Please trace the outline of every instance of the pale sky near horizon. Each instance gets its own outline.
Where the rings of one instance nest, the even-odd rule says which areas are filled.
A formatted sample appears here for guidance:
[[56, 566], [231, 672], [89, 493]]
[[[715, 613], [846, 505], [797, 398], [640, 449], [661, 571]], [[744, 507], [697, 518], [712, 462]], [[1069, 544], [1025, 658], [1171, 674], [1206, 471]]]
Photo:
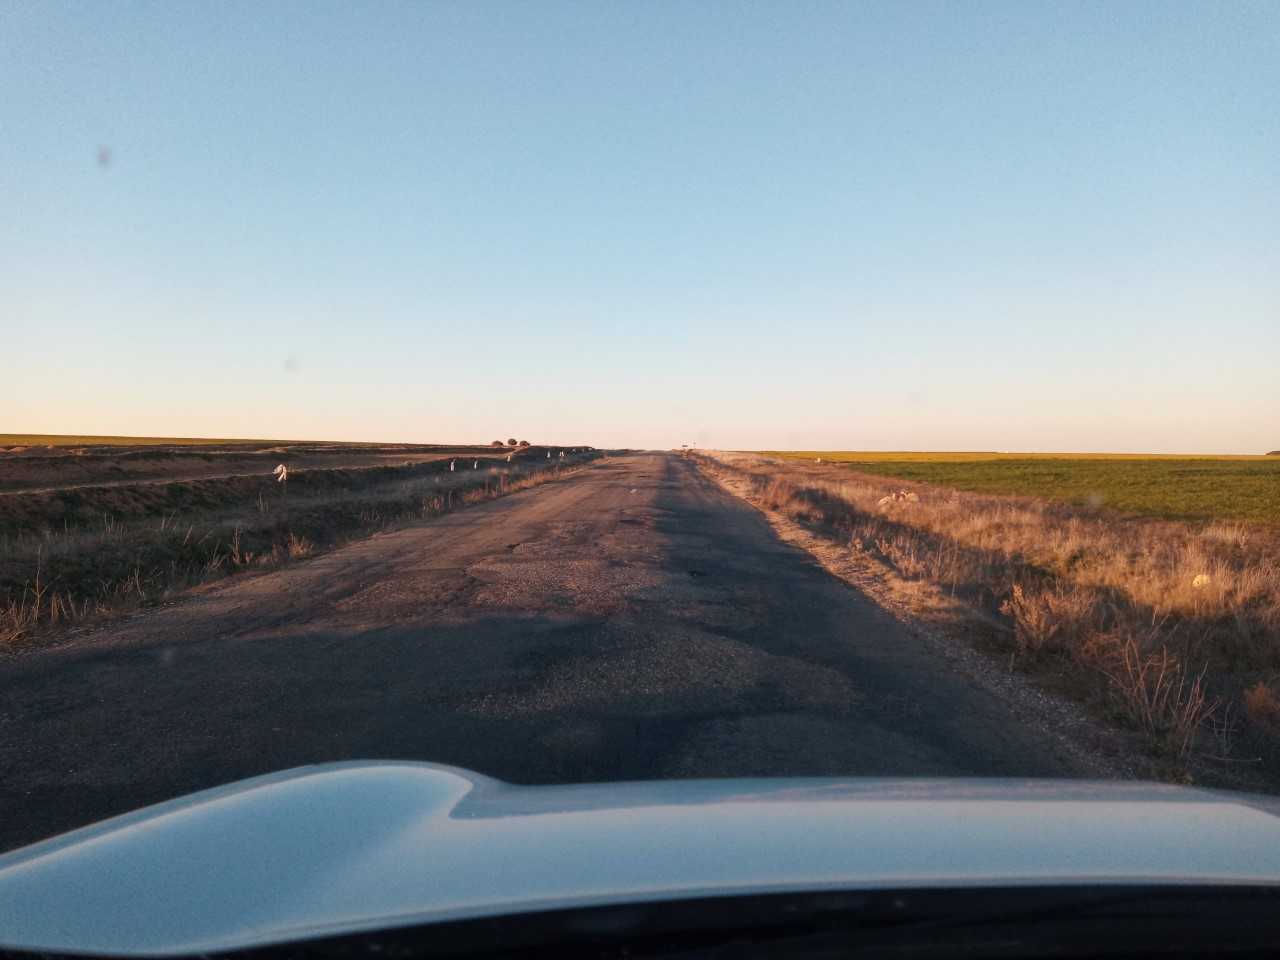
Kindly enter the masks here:
[[507, 438], [651, 447], [1048, 450], [1257, 453], [1280, 448], [1280, 1], [1233, 3], [68, 3], [0, 1], [0, 431], [460, 442]]

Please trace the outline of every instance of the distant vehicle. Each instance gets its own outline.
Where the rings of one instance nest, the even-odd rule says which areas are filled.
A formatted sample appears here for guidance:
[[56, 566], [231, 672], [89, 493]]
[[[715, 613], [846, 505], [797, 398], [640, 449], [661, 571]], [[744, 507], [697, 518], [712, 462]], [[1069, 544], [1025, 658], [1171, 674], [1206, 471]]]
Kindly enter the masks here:
[[289, 769], [148, 808], [0, 856], [0, 949], [51, 956], [190, 956], [253, 951], [252, 957], [493, 955], [621, 956], [1138, 956], [1272, 950], [1280, 943], [1280, 800], [1148, 784], [988, 780], [780, 779], [680, 781], [519, 788], [456, 768], [428, 764], [355, 762]]

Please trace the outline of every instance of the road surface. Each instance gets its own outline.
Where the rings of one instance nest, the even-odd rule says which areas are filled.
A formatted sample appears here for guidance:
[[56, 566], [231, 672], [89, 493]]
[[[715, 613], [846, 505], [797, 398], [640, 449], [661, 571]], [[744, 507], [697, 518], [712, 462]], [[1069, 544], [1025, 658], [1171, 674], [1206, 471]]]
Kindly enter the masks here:
[[577, 476], [356, 543], [273, 572], [222, 581], [178, 602], [88, 631], [69, 645], [0, 663], [0, 851], [172, 796], [293, 765], [352, 758], [414, 758], [454, 764], [520, 783], [743, 775], [1073, 775], [1045, 739], [1014, 722], [995, 697], [950, 674], [924, 643], [855, 591], [830, 577], [803, 552], [779, 542], [762, 516], [671, 454], [637, 454], [595, 464]]

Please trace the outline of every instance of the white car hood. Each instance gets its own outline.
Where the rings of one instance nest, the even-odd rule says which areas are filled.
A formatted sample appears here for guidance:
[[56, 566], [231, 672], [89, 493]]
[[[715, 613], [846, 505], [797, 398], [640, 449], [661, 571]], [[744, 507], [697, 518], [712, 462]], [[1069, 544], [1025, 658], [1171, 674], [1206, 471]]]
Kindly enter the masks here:
[[395, 926], [551, 909], [706, 896], [819, 890], [1129, 883], [1280, 885], [1280, 820], [1274, 800], [1167, 786], [1068, 781], [789, 779], [679, 781], [523, 788], [439, 765], [371, 762], [306, 767], [248, 780], [139, 811], [0, 856], [0, 947], [55, 952], [143, 955], [209, 952]]

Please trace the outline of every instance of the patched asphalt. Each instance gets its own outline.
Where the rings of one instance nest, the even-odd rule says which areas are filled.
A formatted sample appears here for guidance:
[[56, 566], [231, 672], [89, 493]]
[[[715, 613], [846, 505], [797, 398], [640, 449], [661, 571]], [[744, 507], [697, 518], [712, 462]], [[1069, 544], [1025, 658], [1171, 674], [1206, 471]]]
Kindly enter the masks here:
[[610, 458], [568, 479], [356, 543], [273, 572], [221, 582], [168, 605], [76, 635], [68, 645], [0, 663], [0, 850], [185, 793], [296, 765], [347, 759], [418, 759], [453, 764], [522, 784], [711, 776], [1069, 776], [1078, 774], [1047, 740], [1017, 723], [994, 695], [949, 672], [922, 640], [863, 596], [829, 576], [804, 552], [779, 542], [762, 515], [707, 480], [679, 456], [654, 453]]

